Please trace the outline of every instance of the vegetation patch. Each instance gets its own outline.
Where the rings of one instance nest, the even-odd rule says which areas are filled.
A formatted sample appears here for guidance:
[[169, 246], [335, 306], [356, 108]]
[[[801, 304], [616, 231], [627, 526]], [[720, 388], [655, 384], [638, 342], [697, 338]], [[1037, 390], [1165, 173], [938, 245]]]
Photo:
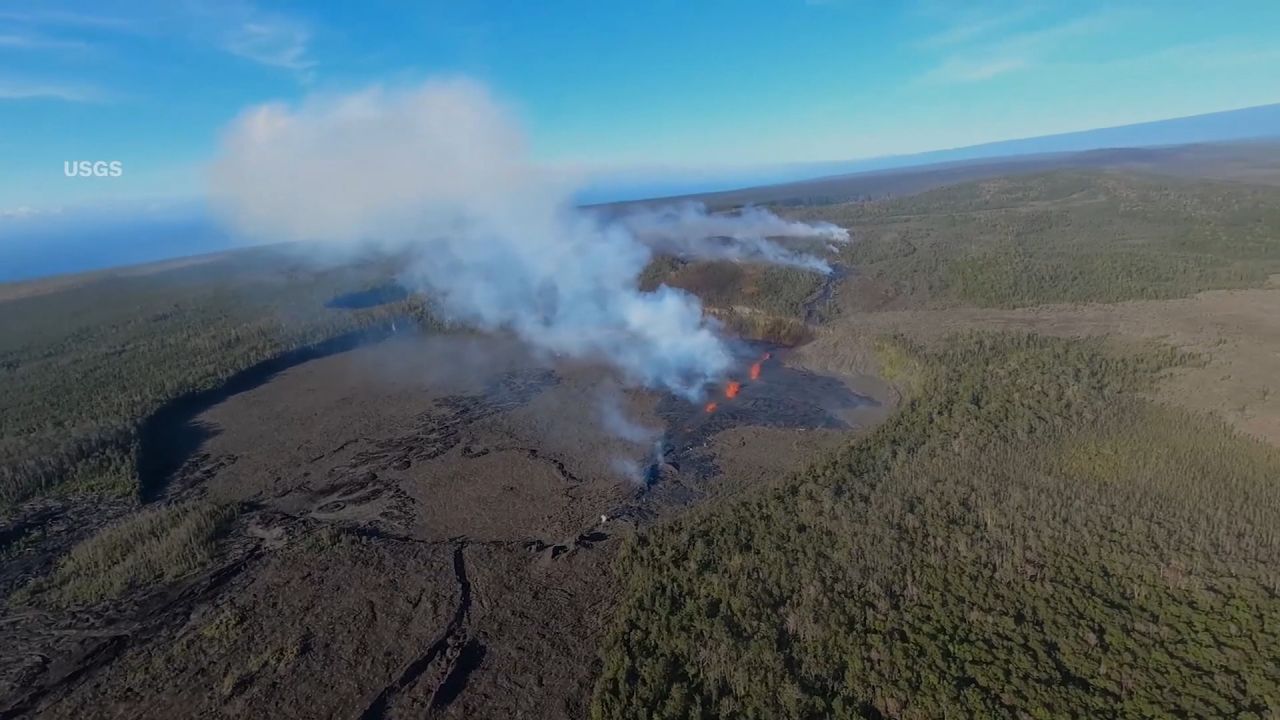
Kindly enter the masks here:
[[719, 309], [743, 308], [778, 317], [804, 319], [805, 303], [823, 283], [823, 275], [814, 271], [796, 268], [726, 261], [701, 261], [687, 262], [668, 256], [659, 256], [652, 261], [641, 276], [641, 289], [651, 290], [661, 284], [685, 290], [698, 296], [705, 305]]
[[967, 304], [994, 307], [1015, 307], [1058, 302], [1105, 302], [1182, 297], [1204, 290], [1257, 287], [1280, 270], [1280, 188], [1220, 182], [1184, 180], [1110, 172], [1069, 171], [963, 183], [908, 197], [789, 210], [789, 216], [830, 221], [850, 228], [854, 241], [842, 251], [843, 261], [857, 268], [860, 275], [890, 288], [899, 306]]
[[1039, 717], [1266, 716], [1280, 709], [1280, 486], [1280, 452], [1242, 437], [1218, 421], [1156, 405], [1144, 398], [1153, 381], [1183, 358], [1163, 348], [1118, 354], [1102, 342], [970, 333], [929, 352], [892, 339], [883, 342], [884, 359], [916, 388], [893, 418], [853, 445], [765, 493], [730, 504], [710, 506], [637, 538], [619, 556], [616, 572], [625, 594], [603, 650], [603, 669], [592, 704], [595, 718], [730, 717]]
[[825, 278], [819, 273], [802, 269], [726, 261], [687, 261], [667, 255], [659, 255], [647, 266], [640, 279], [640, 289], [650, 291], [661, 285], [682, 289], [698, 296], [708, 314], [723, 324], [728, 332], [737, 337], [794, 346], [810, 340], [813, 334], [805, 321], [807, 305], [817, 294]]
[[205, 503], [190, 503], [154, 507], [132, 514], [122, 521], [106, 528], [74, 548], [62, 559], [49, 577], [36, 581], [20, 594], [24, 598], [37, 597], [51, 605], [64, 607], [94, 604], [121, 598], [132, 590], [150, 588], [158, 584], [179, 579], [206, 566], [213, 557], [218, 536], [234, 516], [233, 508]]
[[215, 387], [242, 370], [291, 351], [350, 333], [386, 327], [397, 320], [436, 326], [419, 297], [400, 298], [368, 309], [350, 310], [325, 307], [328, 301], [351, 288], [368, 287], [393, 272], [393, 265], [377, 263], [321, 272], [259, 250], [240, 252], [218, 261], [150, 275], [121, 275], [40, 296], [6, 300], [0, 313], [0, 383], [5, 389], [0, 405], [0, 509], [33, 497], [55, 493], [97, 492], [124, 496], [138, 491], [137, 452], [139, 429], [146, 418], [173, 399]]
[[708, 314], [721, 322], [731, 335], [740, 338], [763, 341], [785, 346], [795, 346], [812, 339], [812, 331], [805, 323], [797, 319], [767, 315], [762, 313], [743, 310], [725, 310], [709, 309]]

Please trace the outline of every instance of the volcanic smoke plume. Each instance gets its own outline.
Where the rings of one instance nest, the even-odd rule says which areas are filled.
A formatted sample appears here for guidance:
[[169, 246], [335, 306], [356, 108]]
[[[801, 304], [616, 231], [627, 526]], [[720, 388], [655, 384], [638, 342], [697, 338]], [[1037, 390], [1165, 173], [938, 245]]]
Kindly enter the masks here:
[[641, 293], [636, 282], [656, 246], [694, 257], [739, 258], [823, 268], [821, 261], [792, 253], [767, 239], [778, 234], [836, 240], [848, 238], [840, 228], [788, 222], [759, 209], [732, 216], [709, 215], [699, 207], [639, 211], [609, 220], [577, 210], [570, 201], [575, 188], [569, 178], [531, 163], [522, 133], [509, 114], [479, 83], [456, 78], [430, 81], [410, 89], [373, 88], [350, 95], [311, 98], [295, 108], [274, 103], [249, 109], [229, 127], [211, 173], [211, 198], [230, 223], [246, 236], [263, 239], [317, 241], [348, 250], [373, 245], [407, 252], [412, 259], [400, 281], [426, 291], [447, 318], [491, 330], [508, 329], [541, 351], [610, 362], [629, 384], [664, 388], [691, 398], [724, 375], [732, 360], [728, 348], [702, 315], [697, 298], [667, 287]]
[[702, 204], [687, 202], [624, 215], [618, 221], [638, 239], [655, 250], [678, 255], [733, 260], [742, 260], [800, 267], [825, 273], [830, 272], [830, 267], [820, 258], [791, 251], [772, 241], [770, 237], [806, 237], [841, 243], [849, 240], [849, 231], [829, 223], [809, 224], [785, 220], [761, 208], [748, 207], [731, 214], [709, 214]]

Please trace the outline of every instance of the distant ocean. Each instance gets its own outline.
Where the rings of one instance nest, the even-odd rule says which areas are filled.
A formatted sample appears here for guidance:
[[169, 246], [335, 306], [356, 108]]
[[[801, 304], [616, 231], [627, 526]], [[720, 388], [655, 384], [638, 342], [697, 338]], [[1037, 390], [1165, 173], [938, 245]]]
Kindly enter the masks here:
[[82, 210], [0, 217], [0, 283], [117, 267], [225, 250], [238, 245], [231, 236], [217, 225], [200, 206], [188, 203], [160, 207], [133, 207], [110, 210]]

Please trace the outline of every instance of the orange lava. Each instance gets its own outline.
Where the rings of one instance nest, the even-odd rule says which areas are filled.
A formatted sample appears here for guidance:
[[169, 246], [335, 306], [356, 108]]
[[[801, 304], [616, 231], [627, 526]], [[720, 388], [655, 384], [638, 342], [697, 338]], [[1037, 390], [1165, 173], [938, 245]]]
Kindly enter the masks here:
[[760, 357], [762, 358], [750, 366], [750, 379], [754, 381], [759, 379], [762, 371], [762, 367], [763, 363], [771, 358], [771, 352], [766, 352]]
[[705, 407], [705, 413], [713, 413], [717, 408], [717, 402], [708, 402]]
[[731, 399], [737, 396], [741, 388], [741, 383], [737, 381], [729, 381], [725, 389], [725, 397]]

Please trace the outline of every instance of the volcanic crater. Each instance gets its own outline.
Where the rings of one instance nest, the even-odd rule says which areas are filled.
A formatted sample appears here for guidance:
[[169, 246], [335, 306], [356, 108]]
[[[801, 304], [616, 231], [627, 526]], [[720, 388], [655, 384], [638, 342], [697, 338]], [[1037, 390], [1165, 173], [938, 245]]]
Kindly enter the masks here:
[[[169, 674], [172, 681], [144, 714], [272, 711], [281, 716], [305, 716], [309, 708], [331, 707], [337, 715], [368, 717], [501, 715], [582, 716], [597, 664], [591, 657], [616, 596], [609, 565], [624, 538], [705, 498], [769, 482], [884, 416], [892, 393], [872, 378], [838, 378], [799, 367], [786, 348], [737, 342], [738, 367], [703, 403], [659, 392], [620, 389], [610, 370], [590, 363], [534, 356], [511, 338], [463, 334], [419, 335], [403, 332], [375, 341], [297, 357], [297, 363], [241, 379], [235, 387], [171, 409], [143, 447], [165, 450], [142, 463], [155, 471], [148, 493], [153, 502], [206, 498], [242, 508], [231, 541], [240, 563], [153, 624], [149, 633], [113, 651], [115, 659], [79, 686], [60, 689], [59, 710], [86, 711], [105, 697], [126, 696], [145, 673]], [[263, 651], [311, 659], [273, 665], [274, 682], [310, 687], [307, 698], [267, 693], [250, 678], [210, 678], [254, 666]], [[212, 632], [231, 634], [206, 652], [189, 652], [180, 668], [165, 665], [174, 643], [187, 647]], [[623, 439], [600, 420], [605, 402], [649, 435]], [[341, 682], [317, 684], [300, 674], [340, 657], [345, 669]], [[358, 657], [339, 638], [354, 621], [362, 628]], [[221, 629], [228, 617], [253, 619], [231, 631]]]

